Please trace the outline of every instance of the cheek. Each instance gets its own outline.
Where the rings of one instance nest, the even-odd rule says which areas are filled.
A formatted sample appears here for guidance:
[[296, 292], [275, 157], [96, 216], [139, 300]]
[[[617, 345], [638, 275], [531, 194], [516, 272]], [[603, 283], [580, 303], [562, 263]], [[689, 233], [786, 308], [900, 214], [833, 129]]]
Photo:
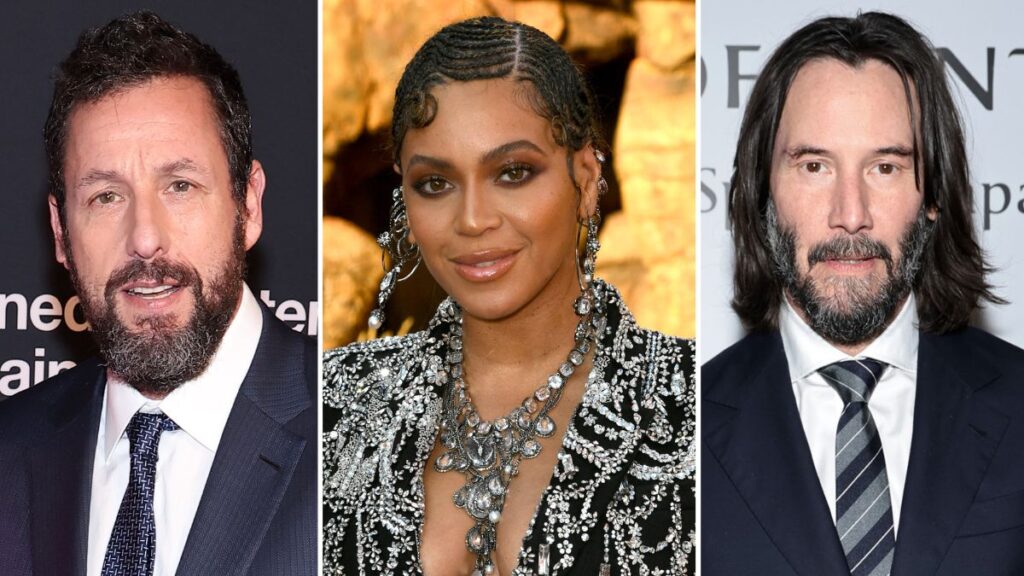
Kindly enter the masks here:
[[108, 277], [116, 264], [115, 258], [124, 252], [121, 248], [123, 244], [115, 228], [109, 227], [98, 227], [87, 235], [79, 234], [74, 231], [82, 227], [72, 225], [68, 238], [71, 258], [79, 276], [84, 280]]

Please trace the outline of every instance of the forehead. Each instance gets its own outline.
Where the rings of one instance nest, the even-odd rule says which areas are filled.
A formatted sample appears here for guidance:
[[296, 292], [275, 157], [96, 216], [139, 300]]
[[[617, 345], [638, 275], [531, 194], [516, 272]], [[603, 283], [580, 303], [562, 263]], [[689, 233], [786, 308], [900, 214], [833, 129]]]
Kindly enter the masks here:
[[514, 140], [527, 139], [548, 152], [559, 148], [553, 137], [550, 122], [537, 113], [533, 105], [535, 94], [532, 84], [508, 78], [452, 82], [432, 88], [430, 92], [437, 102], [436, 114], [430, 124], [421, 128], [409, 129], [402, 144], [401, 157], [404, 165], [410, 156], [428, 150], [439, 155], [463, 156], [474, 151], [483, 152]]
[[[878, 60], [868, 60], [855, 67], [833, 59], [817, 59], [807, 63], [798, 71], [788, 91], [777, 135], [776, 146], [804, 145], [828, 148], [844, 146], [875, 148], [894, 145], [910, 146], [913, 138], [911, 116], [903, 81], [894, 69]], [[916, 94], [911, 86], [911, 97], [916, 110]]]
[[178, 159], [174, 156], [184, 157], [213, 169], [226, 167], [227, 159], [221, 141], [218, 121], [209, 92], [199, 80], [187, 77], [159, 77], [141, 84], [120, 90], [94, 101], [75, 106], [68, 121], [65, 161], [66, 178], [75, 170], [104, 170], [120, 172], [134, 163], [141, 165]]

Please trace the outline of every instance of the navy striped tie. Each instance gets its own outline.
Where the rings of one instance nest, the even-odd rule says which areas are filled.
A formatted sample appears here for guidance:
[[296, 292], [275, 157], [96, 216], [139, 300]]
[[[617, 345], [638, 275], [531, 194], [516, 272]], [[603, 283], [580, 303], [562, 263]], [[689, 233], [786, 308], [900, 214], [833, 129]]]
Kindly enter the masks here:
[[886, 366], [871, 358], [834, 363], [819, 370], [827, 382], [839, 393], [845, 406], [838, 423], [836, 443], [836, 525], [852, 576], [885, 576], [890, 573], [895, 545], [895, 535], [888, 481], [881, 441], [867, 403]]
[[138, 412], [134, 415], [127, 428], [127, 432], [131, 445], [131, 465], [129, 482], [117, 514], [104, 559], [101, 576], [148, 576], [153, 574], [156, 540], [153, 501], [158, 448], [161, 432], [178, 429], [177, 425], [165, 415]]

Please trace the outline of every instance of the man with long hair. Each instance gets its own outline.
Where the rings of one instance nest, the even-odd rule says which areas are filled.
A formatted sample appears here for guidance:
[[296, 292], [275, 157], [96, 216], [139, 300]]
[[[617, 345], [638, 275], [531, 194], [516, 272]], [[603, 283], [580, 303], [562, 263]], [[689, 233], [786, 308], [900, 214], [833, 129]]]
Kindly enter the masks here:
[[57, 261], [69, 271], [100, 354], [0, 404], [0, 573], [5, 575], [310, 574], [316, 573], [316, 343], [295, 333], [258, 303], [244, 281], [247, 252], [261, 236], [264, 172], [251, 150], [249, 109], [237, 72], [213, 48], [151, 13], [140, 11], [86, 32], [59, 68], [44, 134], [49, 166], [49, 211]]
[[702, 367], [702, 553], [704, 574], [1024, 574], [1020, 544], [1024, 539], [1024, 387], [1024, 352], [967, 324], [981, 302], [1001, 303], [984, 278], [989, 269], [975, 238], [963, 130], [940, 63], [927, 39], [902, 19], [883, 13], [864, 13], [852, 18], [823, 17], [792, 34], [770, 57], [752, 90], [740, 130], [729, 208], [735, 247], [734, 308], [751, 333]]

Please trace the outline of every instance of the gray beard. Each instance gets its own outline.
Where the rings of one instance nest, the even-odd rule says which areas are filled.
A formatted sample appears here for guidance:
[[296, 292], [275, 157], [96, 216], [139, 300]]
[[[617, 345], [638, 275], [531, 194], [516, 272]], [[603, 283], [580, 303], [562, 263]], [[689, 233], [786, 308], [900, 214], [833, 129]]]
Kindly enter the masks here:
[[832, 278], [824, 285], [819, 285], [808, 275], [802, 275], [797, 268], [795, 231], [780, 226], [774, 202], [769, 201], [765, 221], [765, 228], [775, 272], [785, 291], [802, 311], [812, 329], [829, 342], [840, 345], [851, 346], [866, 343], [880, 335], [891, 322], [900, 306], [912, 290], [919, 273], [924, 253], [932, 236], [933, 227], [923, 207], [899, 241], [901, 259], [894, 262], [891, 251], [879, 241], [860, 235], [838, 236], [810, 247], [808, 251], [808, 271], [817, 263], [829, 259], [875, 257], [886, 263], [886, 278]]
[[[151, 396], [164, 396], [206, 370], [219, 345], [239, 303], [245, 271], [245, 251], [238, 236], [232, 255], [204, 291], [204, 282], [196, 269], [164, 259], [149, 262], [134, 260], [112, 273], [101, 298], [85, 290], [68, 246], [65, 247], [72, 280], [102, 357], [112, 373], [142, 393]], [[183, 326], [175, 326], [174, 317], [155, 316], [142, 320], [137, 327], [131, 328], [117, 315], [115, 297], [121, 286], [131, 280], [142, 278], [173, 278], [179, 282], [182, 290], [191, 290], [195, 302], [191, 316]]]

